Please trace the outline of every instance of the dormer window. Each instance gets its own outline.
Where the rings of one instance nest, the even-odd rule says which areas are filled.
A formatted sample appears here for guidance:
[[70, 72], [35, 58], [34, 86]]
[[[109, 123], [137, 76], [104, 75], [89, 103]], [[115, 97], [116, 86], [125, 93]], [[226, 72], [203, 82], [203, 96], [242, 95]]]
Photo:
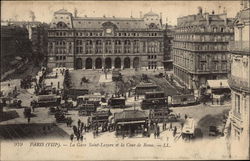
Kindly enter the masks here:
[[59, 22], [58, 24], [57, 22], [57, 27], [60, 28], [67, 28], [67, 25], [63, 22]]

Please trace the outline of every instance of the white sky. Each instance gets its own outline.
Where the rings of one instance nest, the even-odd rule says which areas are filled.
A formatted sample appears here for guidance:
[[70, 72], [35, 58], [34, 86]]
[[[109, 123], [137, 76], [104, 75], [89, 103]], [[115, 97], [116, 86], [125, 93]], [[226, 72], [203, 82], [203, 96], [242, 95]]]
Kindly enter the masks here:
[[143, 14], [148, 12], [152, 9], [153, 12], [158, 13], [162, 12], [163, 22], [164, 23], [166, 22], [166, 18], [168, 18], [168, 23], [172, 25], [176, 25], [178, 17], [192, 14], [196, 14], [198, 12], [197, 7], [200, 6], [203, 8], [203, 12], [206, 11], [211, 13], [212, 10], [214, 10], [216, 15], [219, 10], [219, 5], [221, 6], [220, 13], [222, 13], [224, 7], [225, 7], [230, 18], [234, 18], [236, 14], [240, 9], [240, 1], [215, 1], [104, 1], [40, 1], [1, 1], [1, 20], [15, 19], [20, 20], [31, 21], [30, 14], [31, 9], [35, 14], [36, 20], [49, 23], [52, 19], [53, 13], [58, 10], [63, 8], [73, 13], [75, 7], [78, 11], [78, 16], [82, 16], [86, 15], [89, 17], [101, 17], [105, 14], [107, 16], [126, 17], [130, 17], [132, 12], [133, 17], [139, 17], [141, 10]]

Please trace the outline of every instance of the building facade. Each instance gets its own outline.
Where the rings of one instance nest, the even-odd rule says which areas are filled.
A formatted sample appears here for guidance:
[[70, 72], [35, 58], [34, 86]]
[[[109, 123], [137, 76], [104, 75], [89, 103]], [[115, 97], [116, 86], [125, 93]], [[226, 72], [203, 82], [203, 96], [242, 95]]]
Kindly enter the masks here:
[[44, 58], [47, 58], [47, 54], [48, 40], [48, 25], [44, 23], [43, 24], [41, 23], [42, 24], [32, 26], [31, 30], [32, 30], [31, 38], [32, 44], [32, 59], [33, 57], [37, 61], [38, 65], [41, 60], [42, 62]]
[[242, 1], [242, 10], [238, 13], [234, 22], [235, 37], [235, 41], [231, 42], [229, 47], [231, 56], [231, 75], [229, 78], [229, 85], [231, 89], [232, 105], [231, 111], [230, 111], [229, 115], [231, 126], [231, 153], [232, 157], [238, 157], [242, 158], [249, 159], [249, 145], [250, 139], [249, 141], [250, 124], [249, 120], [250, 110], [250, 40], [250, 10], [249, 1]]
[[202, 13], [202, 9], [200, 7], [197, 15], [192, 15], [181, 17], [177, 19], [177, 26], [175, 30], [174, 36], [173, 51], [173, 63], [174, 75], [186, 85], [190, 89], [199, 90], [204, 84], [206, 86], [207, 80], [214, 79], [226, 79], [227, 77], [229, 67], [228, 56], [228, 41], [233, 40], [234, 30], [233, 32], [232, 20], [227, 18], [227, 13], [215, 14], [213, 10], [212, 14], [206, 13]]
[[164, 40], [164, 56], [163, 61], [164, 69], [168, 71], [173, 70], [173, 48], [172, 44], [173, 45], [174, 29], [173, 27], [167, 24], [165, 25]]
[[152, 11], [139, 18], [129, 17], [131, 18], [101, 17], [79, 17], [63, 9], [62, 9], [54, 13], [54, 17], [50, 25], [48, 32], [48, 61], [47, 65], [49, 68], [60, 67], [64, 67], [78, 69], [92, 69], [115, 68], [119, 68], [123, 69], [128, 68], [135, 68], [156, 69], [163, 68], [163, 31], [162, 27], [161, 16], [152, 12]]

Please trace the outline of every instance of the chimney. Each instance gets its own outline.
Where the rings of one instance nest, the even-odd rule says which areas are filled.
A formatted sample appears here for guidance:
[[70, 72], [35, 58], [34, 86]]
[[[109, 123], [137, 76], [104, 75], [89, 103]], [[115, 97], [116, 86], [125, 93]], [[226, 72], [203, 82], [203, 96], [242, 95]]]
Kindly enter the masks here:
[[244, 7], [243, 6], [244, 1], [243, 3], [243, 0], [240, 1], [241, 11]]
[[198, 10], [198, 15], [202, 15], [202, 9], [199, 5]]
[[142, 18], [142, 11], [140, 11], [140, 18]]
[[160, 19], [162, 19], [162, 12], [160, 12]]
[[244, 0], [243, 4], [244, 2], [243, 7], [244, 5], [243, 9], [249, 8], [248, 7], [248, 3], [250, 3], [250, 2], [247, 1], [249, 0]]
[[75, 7], [74, 12], [74, 16], [77, 17], [77, 9]]
[[224, 6], [223, 11], [224, 15], [226, 12], [226, 8]]

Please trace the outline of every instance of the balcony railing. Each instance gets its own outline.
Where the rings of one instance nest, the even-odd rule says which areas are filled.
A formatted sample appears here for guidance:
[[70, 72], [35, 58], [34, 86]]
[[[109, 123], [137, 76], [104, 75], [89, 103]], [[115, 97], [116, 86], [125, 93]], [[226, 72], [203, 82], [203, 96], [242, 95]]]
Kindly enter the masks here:
[[246, 91], [244, 92], [250, 93], [250, 82], [246, 80], [242, 80], [241, 78], [237, 77], [231, 75], [230, 77], [229, 75], [229, 84], [231, 88], [233, 88], [237, 89], [241, 91]]
[[229, 49], [230, 51], [239, 52], [245, 52], [250, 53], [250, 41], [231, 41], [233, 42], [229, 42]]

